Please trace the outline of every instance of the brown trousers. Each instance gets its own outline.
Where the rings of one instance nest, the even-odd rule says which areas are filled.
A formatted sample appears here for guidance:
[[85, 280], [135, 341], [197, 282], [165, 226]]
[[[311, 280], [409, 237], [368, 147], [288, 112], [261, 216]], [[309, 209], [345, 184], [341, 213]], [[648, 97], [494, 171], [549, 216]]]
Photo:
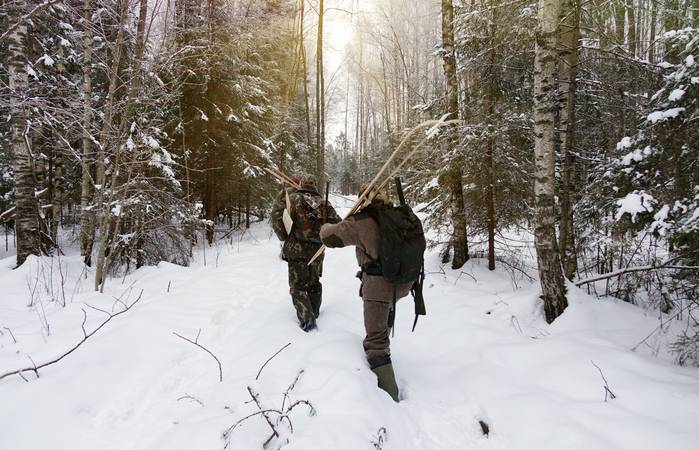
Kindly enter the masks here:
[[377, 367], [386, 364], [390, 362], [390, 331], [388, 325], [389, 314], [393, 303], [365, 300], [363, 302], [364, 322], [366, 334], [363, 345], [367, 359], [371, 368]]

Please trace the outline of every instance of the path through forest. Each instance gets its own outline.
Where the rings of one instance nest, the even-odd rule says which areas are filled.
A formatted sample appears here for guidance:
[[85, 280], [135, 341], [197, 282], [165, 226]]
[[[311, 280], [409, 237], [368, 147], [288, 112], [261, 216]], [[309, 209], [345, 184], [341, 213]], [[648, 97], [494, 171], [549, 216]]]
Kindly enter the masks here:
[[[409, 450], [496, 449], [694, 449], [699, 419], [699, 369], [679, 367], [629, 349], [657, 326], [657, 319], [628, 304], [595, 299], [575, 290], [567, 312], [550, 327], [542, 318], [535, 284], [515, 289], [507, 272], [486, 270], [484, 260], [472, 260], [458, 273], [441, 266], [436, 251], [427, 254], [426, 296], [428, 312], [412, 334], [412, 301], [400, 301], [392, 348], [394, 364], [404, 400], [398, 405], [376, 386], [376, 380], [366, 364], [361, 346], [363, 329], [353, 249], [332, 250], [325, 256], [324, 303], [317, 331], [307, 334], [298, 328], [288, 292], [285, 264], [279, 259], [279, 244], [267, 224], [255, 224], [247, 233], [204, 253], [200, 249], [191, 268], [165, 264], [143, 268], [121, 280], [109, 280], [105, 296], [90, 292], [91, 278], [75, 286], [80, 270], [78, 255], [60, 259], [67, 283], [60, 290], [58, 261], [32, 259], [20, 269], [12, 271], [13, 257], [0, 260], [0, 373], [28, 364], [28, 355], [39, 364], [81, 340], [82, 307], [88, 312], [87, 331], [100, 323], [104, 314], [86, 307], [85, 303], [108, 310], [121, 308], [113, 297], [132, 302], [143, 289], [143, 297], [132, 310], [116, 318], [68, 358], [40, 372], [41, 378], [25, 382], [17, 376], [0, 380], [0, 449], [52, 448], [91, 449], [223, 449], [222, 431], [257, 409], [246, 388], [253, 387], [266, 407], [280, 407], [284, 392], [300, 370], [304, 371], [291, 394], [291, 400], [308, 400], [318, 412], [310, 417], [302, 404], [290, 413], [294, 430], [285, 449], [359, 450], [376, 448]], [[233, 430], [229, 449], [259, 449], [270, 433], [263, 417], [255, 416]], [[199, 342], [213, 352], [222, 362], [223, 382], [219, 382], [217, 364], [206, 352], [175, 336], [174, 332], [193, 339], [201, 328]], [[49, 301], [49, 272], [53, 272], [53, 297], [61, 298], [66, 291], [66, 308]], [[605, 402], [604, 383], [594, 362], [603, 372], [616, 399]], [[273, 353], [288, 343], [292, 344], [269, 362], [256, 382], [257, 371]], [[477, 421], [482, 419], [491, 425], [490, 437], [483, 436]], [[388, 432], [382, 447], [375, 446], [382, 427]], [[35, 307], [26, 307], [35, 284]]]

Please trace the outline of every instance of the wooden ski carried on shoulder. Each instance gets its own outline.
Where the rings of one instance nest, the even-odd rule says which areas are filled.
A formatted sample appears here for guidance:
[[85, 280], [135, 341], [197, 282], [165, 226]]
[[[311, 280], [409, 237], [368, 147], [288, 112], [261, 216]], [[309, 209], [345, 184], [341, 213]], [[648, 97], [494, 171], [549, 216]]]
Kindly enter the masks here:
[[[421, 123], [410, 130], [402, 140], [399, 145], [392, 153], [368, 185], [345, 217], [347, 218], [353, 215], [371, 203], [376, 194], [387, 185], [390, 180], [396, 176], [398, 172], [417, 152], [433, 135], [433, 131], [443, 126], [463, 122], [458, 119], [444, 120], [449, 114], [438, 120], [429, 120]], [[426, 137], [421, 140], [412, 150], [405, 155], [395, 168], [386, 175], [385, 174], [389, 166], [397, 157], [399, 152], [413, 135], [418, 131], [431, 125]], [[312, 264], [324, 251], [326, 247], [323, 245], [313, 256], [309, 261], [308, 265]], [[382, 182], [378, 185], [378, 189], [374, 189], [380, 181]]]

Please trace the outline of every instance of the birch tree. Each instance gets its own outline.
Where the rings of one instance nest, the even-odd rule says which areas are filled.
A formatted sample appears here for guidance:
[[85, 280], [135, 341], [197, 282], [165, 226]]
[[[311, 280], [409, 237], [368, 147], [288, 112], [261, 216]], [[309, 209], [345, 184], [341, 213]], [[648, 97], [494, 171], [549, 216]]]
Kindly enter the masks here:
[[535, 243], [546, 321], [550, 323], [563, 313], [567, 305], [555, 230], [555, 162], [556, 142], [555, 121], [558, 102], [556, 85], [558, 53], [558, 36], [561, 7], [561, 0], [540, 0], [538, 14], [539, 22], [536, 33], [534, 77], [534, 126], [535, 178], [534, 188], [535, 198]]
[[29, 85], [27, 70], [26, 44], [28, 30], [24, 16], [28, 8], [27, 0], [17, 0], [9, 11], [11, 20], [16, 23], [7, 37], [8, 49], [8, 60], [7, 64], [9, 75], [11, 127], [11, 145], [13, 153], [13, 171], [15, 182], [15, 196], [16, 200], [15, 215], [17, 246], [17, 266], [21, 265], [29, 255], [41, 253], [41, 240], [38, 219], [38, 205], [35, 190], [34, 168], [31, 145], [31, 122], [26, 104]]

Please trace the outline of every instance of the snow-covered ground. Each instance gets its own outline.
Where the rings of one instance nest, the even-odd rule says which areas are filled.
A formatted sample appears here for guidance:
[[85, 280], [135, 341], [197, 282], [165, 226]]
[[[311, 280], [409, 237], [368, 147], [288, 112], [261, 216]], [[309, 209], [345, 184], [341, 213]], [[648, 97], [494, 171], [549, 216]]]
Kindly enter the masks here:
[[[303, 370], [285, 405], [303, 399], [313, 404], [317, 414], [310, 416], [306, 404], [297, 405], [289, 415], [294, 434], [284, 424], [279, 427], [286, 449], [318, 450], [398, 449], [402, 450], [481, 449], [696, 449], [699, 436], [699, 369], [678, 367], [666, 361], [629, 350], [656, 328], [658, 319], [629, 304], [592, 298], [573, 288], [570, 308], [551, 326], [543, 321], [535, 284], [515, 289], [506, 271], [489, 272], [481, 259], [469, 262], [461, 272], [442, 267], [436, 253], [427, 254], [426, 298], [428, 314], [411, 334], [412, 301], [400, 301], [392, 347], [393, 360], [404, 400], [397, 404], [378, 388], [362, 352], [363, 325], [353, 249], [332, 250], [327, 253], [324, 272], [324, 303], [317, 331], [307, 334], [298, 328], [288, 292], [286, 265], [279, 258], [279, 244], [266, 224], [257, 224], [245, 234], [204, 253], [200, 250], [190, 268], [165, 264], [144, 268], [122, 279], [110, 279], [104, 295], [91, 292], [92, 276], [85, 280], [78, 256], [32, 259], [15, 271], [13, 256], [0, 260], [0, 373], [52, 359], [82, 339], [83, 308], [87, 314], [87, 333], [103, 322], [105, 314], [86, 305], [117, 312], [144, 292], [133, 309], [115, 318], [67, 358], [41, 371], [39, 379], [26, 372], [27, 383], [15, 375], [0, 381], [0, 449], [222, 449], [227, 442], [221, 436], [228, 427], [258, 410], [247, 388], [252, 388], [265, 408], [280, 409], [286, 389]], [[265, 419], [258, 415], [243, 422], [230, 433], [230, 449], [260, 449], [271, 433]], [[201, 329], [198, 342], [219, 357], [224, 379], [219, 383], [218, 364], [209, 354], [172, 333], [194, 339]], [[616, 398], [605, 401], [604, 382], [598, 365]], [[255, 381], [262, 364], [288, 342], [289, 346], [269, 361]], [[490, 436], [483, 436], [477, 420], [490, 424]], [[386, 430], [384, 443], [378, 444], [381, 427]]]

